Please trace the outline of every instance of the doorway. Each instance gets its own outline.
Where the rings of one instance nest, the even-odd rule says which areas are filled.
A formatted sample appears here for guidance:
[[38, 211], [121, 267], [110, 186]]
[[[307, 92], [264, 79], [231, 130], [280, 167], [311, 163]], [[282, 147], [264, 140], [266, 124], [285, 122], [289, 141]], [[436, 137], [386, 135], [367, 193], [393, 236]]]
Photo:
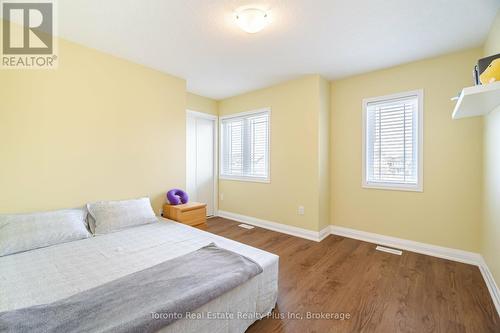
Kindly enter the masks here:
[[201, 202], [207, 204], [207, 216], [211, 216], [216, 215], [217, 181], [217, 116], [188, 110], [186, 122], [187, 143], [186, 154], [186, 164], [187, 168], [186, 173], [186, 188], [191, 201]]

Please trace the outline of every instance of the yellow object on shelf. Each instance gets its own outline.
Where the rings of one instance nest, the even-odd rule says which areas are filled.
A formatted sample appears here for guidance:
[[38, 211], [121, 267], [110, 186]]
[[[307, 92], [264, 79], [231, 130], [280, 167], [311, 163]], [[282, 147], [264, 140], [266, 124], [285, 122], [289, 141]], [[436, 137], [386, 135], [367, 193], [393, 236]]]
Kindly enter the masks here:
[[500, 81], [500, 58], [496, 58], [498, 59], [493, 60], [483, 72], [480, 76], [480, 80], [482, 84], [485, 84], [497, 81]]

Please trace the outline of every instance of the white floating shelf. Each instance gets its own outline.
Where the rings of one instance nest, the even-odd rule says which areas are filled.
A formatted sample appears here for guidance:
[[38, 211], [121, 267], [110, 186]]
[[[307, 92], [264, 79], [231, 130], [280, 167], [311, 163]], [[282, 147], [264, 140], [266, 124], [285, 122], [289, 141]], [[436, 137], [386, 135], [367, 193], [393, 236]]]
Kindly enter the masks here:
[[500, 82], [492, 82], [494, 83], [469, 87], [463, 89], [459, 97], [452, 116], [453, 119], [458, 119], [470, 117], [483, 116], [494, 110], [496, 107], [500, 105]]

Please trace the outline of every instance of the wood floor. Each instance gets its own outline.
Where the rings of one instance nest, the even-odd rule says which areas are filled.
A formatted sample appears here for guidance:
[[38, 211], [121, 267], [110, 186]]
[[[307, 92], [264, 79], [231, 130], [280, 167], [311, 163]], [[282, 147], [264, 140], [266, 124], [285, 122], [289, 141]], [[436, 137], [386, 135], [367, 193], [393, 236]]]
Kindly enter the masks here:
[[[319, 243], [259, 228], [248, 230], [238, 227], [238, 223], [222, 218], [208, 219], [208, 231], [276, 254], [280, 256], [279, 295], [274, 317], [261, 320], [252, 325], [247, 332], [251, 333], [282, 332], [290, 333], [315, 332], [385, 332], [470, 332], [477, 333], [500, 332], [500, 321], [480, 272], [477, 267], [405, 251], [402, 256], [376, 251], [374, 244], [331, 235]], [[340, 316], [349, 314], [351, 319], [339, 320], [327, 319], [311, 320], [294, 318], [306, 317], [308, 311]], [[288, 316], [293, 319], [281, 319], [280, 316]]]

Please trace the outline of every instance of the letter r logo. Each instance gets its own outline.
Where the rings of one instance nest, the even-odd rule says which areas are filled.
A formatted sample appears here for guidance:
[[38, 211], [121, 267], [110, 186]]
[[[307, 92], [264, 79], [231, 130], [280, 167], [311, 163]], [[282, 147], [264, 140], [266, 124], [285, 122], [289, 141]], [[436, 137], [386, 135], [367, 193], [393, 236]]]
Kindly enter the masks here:
[[53, 3], [36, 3], [2, 2], [3, 22], [3, 55], [26, 54], [52, 54], [53, 50]]

